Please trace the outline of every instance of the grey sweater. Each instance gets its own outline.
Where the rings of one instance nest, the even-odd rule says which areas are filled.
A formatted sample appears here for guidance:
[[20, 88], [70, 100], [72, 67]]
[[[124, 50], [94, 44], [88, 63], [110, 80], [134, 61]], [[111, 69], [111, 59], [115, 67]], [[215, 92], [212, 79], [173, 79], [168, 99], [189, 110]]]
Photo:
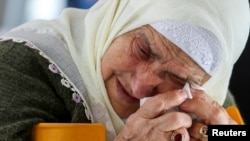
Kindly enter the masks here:
[[32, 49], [26, 46], [25, 42], [19, 43], [10, 40], [0, 42], [0, 141], [26, 141], [31, 140], [31, 130], [34, 125], [40, 122], [90, 122], [84, 112], [84, 106], [80, 103], [76, 103], [72, 98], [72, 90], [62, 85], [61, 81], [63, 76], [52, 72], [49, 68], [50, 63], [47, 59], [40, 55], [38, 50]]

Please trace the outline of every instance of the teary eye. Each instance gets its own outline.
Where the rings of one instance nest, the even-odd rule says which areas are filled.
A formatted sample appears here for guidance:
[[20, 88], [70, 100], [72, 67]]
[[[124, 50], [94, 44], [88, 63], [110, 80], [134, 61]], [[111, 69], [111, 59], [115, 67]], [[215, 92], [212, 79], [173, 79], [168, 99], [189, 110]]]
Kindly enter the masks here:
[[166, 74], [168, 78], [170, 78], [173, 82], [182, 86], [184, 86], [187, 81], [187, 80], [176, 75], [171, 73], [168, 73]]

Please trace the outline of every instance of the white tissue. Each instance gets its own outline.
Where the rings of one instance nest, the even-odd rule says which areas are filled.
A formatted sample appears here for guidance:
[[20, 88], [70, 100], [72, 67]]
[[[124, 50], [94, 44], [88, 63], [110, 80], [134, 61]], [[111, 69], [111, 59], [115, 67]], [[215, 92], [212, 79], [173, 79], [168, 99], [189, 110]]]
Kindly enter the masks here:
[[[187, 94], [187, 96], [190, 100], [191, 99], [193, 98], [192, 94], [190, 90], [190, 86], [188, 82], [184, 85], [183, 90], [185, 90]], [[140, 100], [140, 107], [144, 102], [145, 104], [145, 101], [150, 97], [146, 97], [141, 99]], [[192, 85], [192, 89], [193, 88], [201, 90], [205, 90], [204, 89], [198, 86], [193, 87]]]
[[140, 99], [140, 105], [141, 107], [144, 102], [145, 104], [145, 102], [149, 97], [145, 97], [145, 98]]
[[193, 98], [192, 94], [190, 90], [190, 86], [189, 83], [186, 83], [183, 88], [184, 92], [185, 90], [187, 94], [187, 98], [192, 99]]
[[[204, 88], [197, 85], [190, 85], [188, 82], [184, 85], [183, 90], [185, 90], [187, 94], [187, 98], [190, 99], [192, 99], [193, 98], [190, 88], [191, 87], [194, 89], [205, 91], [205, 90]], [[140, 101], [140, 106], [144, 103], [145, 103], [146, 100], [150, 98], [151, 97], [144, 97], [146, 98], [142, 98]], [[174, 108], [168, 110], [168, 112], [175, 111], [179, 111], [179, 108], [178, 107], [174, 107]], [[197, 119], [197, 116], [196, 115], [192, 113], [188, 113], [192, 118], [193, 119]]]
[[[187, 96], [190, 100], [191, 99], [193, 98], [192, 94], [190, 90], [190, 86], [189, 83], [186, 83], [183, 88], [183, 90], [185, 90], [187, 94]], [[206, 90], [202, 87], [197, 85], [191, 85], [192, 88], [199, 90], [205, 91]], [[192, 119], [198, 119], [198, 118], [195, 114], [191, 113], [187, 113], [191, 116]]]

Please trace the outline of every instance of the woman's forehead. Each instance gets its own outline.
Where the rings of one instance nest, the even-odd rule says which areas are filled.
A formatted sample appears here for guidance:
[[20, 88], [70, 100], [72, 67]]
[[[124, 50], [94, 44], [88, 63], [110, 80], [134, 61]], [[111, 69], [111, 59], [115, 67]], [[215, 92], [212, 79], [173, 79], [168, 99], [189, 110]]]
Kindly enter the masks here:
[[[164, 22], [159, 22], [147, 25], [142, 26], [133, 30], [133, 34], [140, 37], [143, 37], [149, 42], [156, 40], [154, 39], [161, 36], [157, 36], [155, 35], [159, 34], [163, 36], [173, 44], [177, 47], [181, 49], [183, 51], [190, 57], [202, 68], [209, 74], [212, 75], [218, 67], [221, 61], [222, 55], [222, 49], [219, 41], [215, 35], [207, 29], [186, 23], [177, 22], [173, 21], [162, 21]], [[152, 30], [148, 30], [151, 28], [147, 28], [150, 27], [154, 29]], [[152, 32], [152, 31], [156, 31], [157, 32]]]

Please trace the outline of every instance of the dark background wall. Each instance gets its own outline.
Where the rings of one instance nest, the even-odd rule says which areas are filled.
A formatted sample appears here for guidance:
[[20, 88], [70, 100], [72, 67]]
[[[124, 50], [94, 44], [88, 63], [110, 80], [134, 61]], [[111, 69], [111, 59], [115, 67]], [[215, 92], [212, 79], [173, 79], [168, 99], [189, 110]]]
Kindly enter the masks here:
[[244, 120], [246, 124], [250, 124], [250, 40], [249, 38], [246, 47], [243, 52], [242, 55], [236, 63], [234, 67], [234, 68], [230, 83], [230, 89], [231, 91], [234, 95], [239, 108]]
[[234, 95], [240, 111], [243, 118], [246, 124], [250, 124], [250, 81], [250, 37], [248, 37], [248, 41], [244, 50], [241, 56], [237, 62], [236, 63], [234, 67], [233, 73], [231, 79], [229, 88]]

